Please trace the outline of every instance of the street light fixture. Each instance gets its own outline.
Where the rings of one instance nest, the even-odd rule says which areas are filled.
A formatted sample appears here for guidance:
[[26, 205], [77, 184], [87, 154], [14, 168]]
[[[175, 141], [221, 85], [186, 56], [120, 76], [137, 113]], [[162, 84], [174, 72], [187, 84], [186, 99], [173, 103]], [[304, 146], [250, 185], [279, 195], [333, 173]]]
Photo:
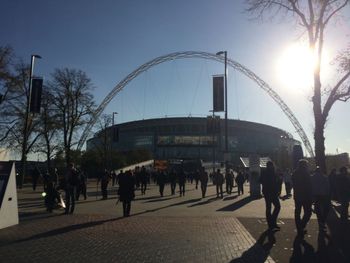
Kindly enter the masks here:
[[218, 56], [224, 55], [224, 62], [225, 67], [224, 72], [224, 78], [225, 82], [224, 86], [225, 100], [225, 151], [224, 153], [225, 163], [226, 173], [227, 171], [227, 160], [226, 155], [228, 152], [228, 113], [227, 108], [228, 110], [227, 103], [228, 100], [227, 95], [227, 51], [220, 51], [215, 54]]

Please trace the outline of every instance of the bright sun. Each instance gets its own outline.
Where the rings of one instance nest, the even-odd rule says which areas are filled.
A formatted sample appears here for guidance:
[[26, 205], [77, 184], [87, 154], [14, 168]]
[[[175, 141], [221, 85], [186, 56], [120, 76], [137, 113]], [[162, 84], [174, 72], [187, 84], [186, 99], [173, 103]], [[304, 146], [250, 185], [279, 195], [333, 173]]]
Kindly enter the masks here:
[[288, 89], [293, 90], [305, 91], [311, 89], [313, 82], [313, 70], [316, 63], [316, 57], [308, 47], [304, 45], [300, 44], [293, 44], [284, 50], [281, 55], [277, 62], [276, 68], [277, 77], [282, 86]]

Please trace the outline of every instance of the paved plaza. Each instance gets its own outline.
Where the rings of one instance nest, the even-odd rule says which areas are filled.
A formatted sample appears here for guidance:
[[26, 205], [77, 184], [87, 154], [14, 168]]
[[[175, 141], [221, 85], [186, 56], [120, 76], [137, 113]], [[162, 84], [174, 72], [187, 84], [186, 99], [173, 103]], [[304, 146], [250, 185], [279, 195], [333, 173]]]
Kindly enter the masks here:
[[109, 186], [109, 200], [101, 200], [100, 192], [96, 188], [96, 182], [90, 181], [87, 200], [78, 201], [74, 215], [63, 215], [63, 209], [54, 210], [52, 214], [46, 213], [40, 188], [35, 192], [28, 186], [19, 191], [19, 203], [20, 221], [19, 225], [0, 230], [0, 262], [350, 262], [349, 251], [349, 226], [339, 224], [337, 205], [332, 211], [326, 236], [319, 234], [316, 220], [314, 214], [307, 228], [308, 232], [304, 240], [296, 238], [293, 216], [293, 199], [280, 200], [282, 207], [278, 223], [282, 230], [272, 235], [266, 232], [266, 222], [264, 218], [264, 199], [253, 200], [248, 196], [249, 185], [245, 186], [245, 195], [238, 197], [236, 191], [230, 195], [225, 194], [223, 199], [216, 197], [214, 185], [209, 186], [207, 198], [201, 198], [200, 190], [195, 188], [195, 184], [187, 184], [187, 191], [184, 197], [170, 195], [170, 186], [166, 186], [164, 198], [160, 196], [156, 185], [150, 185], [145, 195], [141, 195], [140, 191], [136, 192], [136, 200], [132, 203], [131, 216], [123, 219], [121, 203], [116, 203], [116, 188]]

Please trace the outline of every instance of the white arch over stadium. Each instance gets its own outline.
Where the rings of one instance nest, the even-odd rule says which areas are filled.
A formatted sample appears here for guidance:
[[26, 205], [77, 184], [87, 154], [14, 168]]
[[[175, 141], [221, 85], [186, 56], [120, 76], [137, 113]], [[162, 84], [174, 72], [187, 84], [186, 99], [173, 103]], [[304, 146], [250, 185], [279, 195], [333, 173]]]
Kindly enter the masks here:
[[[97, 119], [109, 103], [127, 84], [139, 75], [152, 67], [165, 62], [177, 59], [198, 58], [216, 61], [225, 64], [224, 57], [212, 53], [196, 51], [185, 51], [183, 52], [176, 52], [161, 56], [158, 57], [140, 66], [128, 75], [114, 87], [110, 93], [105, 98], [95, 111], [90, 121], [83, 132], [78, 144], [78, 149], [81, 149]], [[314, 157], [314, 152], [304, 130], [299, 122], [294, 115], [291, 110], [281, 98], [269, 85], [250, 70], [239, 63], [227, 57], [227, 64], [252, 80], [270, 96], [280, 107], [295, 128], [304, 145], [306, 150], [311, 157]]]

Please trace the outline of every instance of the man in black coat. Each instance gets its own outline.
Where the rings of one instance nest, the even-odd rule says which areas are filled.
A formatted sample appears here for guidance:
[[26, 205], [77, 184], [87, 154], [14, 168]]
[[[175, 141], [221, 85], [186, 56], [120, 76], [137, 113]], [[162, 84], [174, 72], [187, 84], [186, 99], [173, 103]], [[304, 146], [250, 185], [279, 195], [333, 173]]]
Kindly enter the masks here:
[[134, 199], [135, 195], [135, 180], [130, 170], [124, 173], [120, 173], [118, 179], [119, 187], [118, 191], [119, 199], [123, 204], [123, 216], [126, 217], [130, 216], [131, 202]]
[[[266, 218], [268, 225], [269, 230], [275, 231], [281, 229], [277, 224], [277, 218], [281, 208], [279, 198], [279, 180], [276, 174], [274, 164], [270, 161], [267, 162], [266, 170], [262, 174], [260, 180], [261, 185], [262, 183], [262, 191], [264, 196], [266, 207]], [[274, 209], [271, 214], [272, 204], [274, 205]]]

